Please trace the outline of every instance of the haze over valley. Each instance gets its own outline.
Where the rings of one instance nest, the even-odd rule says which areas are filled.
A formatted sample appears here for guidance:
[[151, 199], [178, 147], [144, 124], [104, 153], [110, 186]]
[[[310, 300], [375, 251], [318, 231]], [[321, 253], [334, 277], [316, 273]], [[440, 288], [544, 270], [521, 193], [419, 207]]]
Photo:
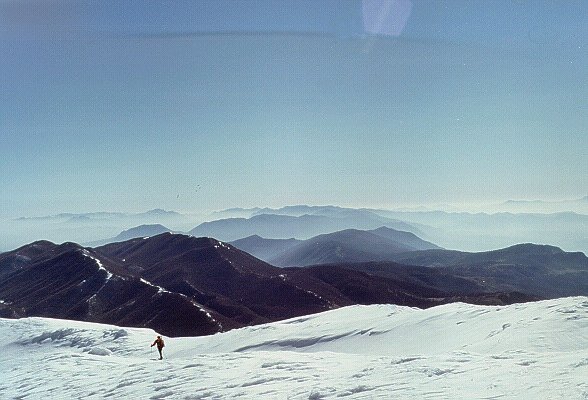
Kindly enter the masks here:
[[[69, 241], [91, 245], [103, 244], [108, 242], [169, 231], [216, 238], [225, 241], [233, 241], [256, 235], [266, 239], [287, 239], [306, 240], [318, 235], [349, 229], [373, 230], [384, 226], [393, 229], [409, 232], [444, 248], [463, 251], [487, 251], [520, 243], [531, 243], [555, 245], [567, 251], [580, 251], [588, 253], [588, 212], [582, 213], [588, 206], [588, 196], [572, 201], [565, 201], [557, 204], [567, 204], [569, 208], [549, 213], [529, 212], [533, 207], [523, 212], [476, 212], [423, 209], [419, 210], [354, 208], [331, 206], [310, 206], [302, 205], [277, 208], [235, 208], [210, 212], [187, 213], [158, 209], [136, 213], [108, 212], [74, 213], [63, 213], [45, 216], [20, 216], [2, 220], [0, 227], [0, 251], [7, 251], [36, 240], [48, 240], [58, 243]], [[135, 229], [143, 225], [150, 225], [150, 228]]]

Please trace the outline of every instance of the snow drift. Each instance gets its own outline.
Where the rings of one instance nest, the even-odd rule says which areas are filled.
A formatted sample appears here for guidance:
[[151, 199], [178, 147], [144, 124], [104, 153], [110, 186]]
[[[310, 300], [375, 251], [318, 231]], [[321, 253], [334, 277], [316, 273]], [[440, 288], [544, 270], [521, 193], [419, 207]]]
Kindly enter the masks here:
[[424, 310], [390, 305], [352, 306], [313, 315], [196, 338], [167, 338], [162, 363], [150, 346], [157, 333], [151, 330], [44, 318], [0, 319], [0, 333], [4, 338], [2, 346], [0, 397], [30, 399], [45, 397], [70, 398], [220, 399], [229, 398], [325, 399], [330, 398], [370, 399], [377, 398], [540, 398], [585, 399], [588, 395], [588, 297], [573, 297], [500, 307], [454, 303]]

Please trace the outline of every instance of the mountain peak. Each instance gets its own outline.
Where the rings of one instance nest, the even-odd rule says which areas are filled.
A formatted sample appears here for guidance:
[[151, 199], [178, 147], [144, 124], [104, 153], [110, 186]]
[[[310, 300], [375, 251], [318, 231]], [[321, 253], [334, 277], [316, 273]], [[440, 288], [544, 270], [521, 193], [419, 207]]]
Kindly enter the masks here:
[[144, 224], [125, 230], [120, 233], [114, 238], [110, 241], [121, 241], [128, 240], [133, 238], [142, 237], [147, 237], [161, 234], [166, 232], [170, 232], [170, 229], [160, 224]]
[[522, 253], [541, 254], [560, 254], [565, 252], [560, 248], [555, 246], [549, 245], [529, 243], [523, 243], [510, 246], [501, 250], [512, 252]]

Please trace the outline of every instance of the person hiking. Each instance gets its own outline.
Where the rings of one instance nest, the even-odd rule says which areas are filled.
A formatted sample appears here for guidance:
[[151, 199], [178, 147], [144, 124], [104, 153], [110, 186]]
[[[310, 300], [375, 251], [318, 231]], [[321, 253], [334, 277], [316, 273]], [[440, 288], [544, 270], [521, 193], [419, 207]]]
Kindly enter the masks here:
[[164, 359], [163, 358], [162, 354], [162, 350], [165, 345], [163, 340], [161, 336], [157, 336], [156, 340], [154, 341], [150, 347], [157, 345], [157, 348], [160, 356], [160, 360]]

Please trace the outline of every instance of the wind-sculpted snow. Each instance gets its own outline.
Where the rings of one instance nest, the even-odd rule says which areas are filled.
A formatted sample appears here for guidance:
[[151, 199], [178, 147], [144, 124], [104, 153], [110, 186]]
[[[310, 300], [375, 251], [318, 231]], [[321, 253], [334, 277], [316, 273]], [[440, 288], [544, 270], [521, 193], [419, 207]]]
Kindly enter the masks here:
[[256, 399], [443, 399], [472, 398], [587, 399], [588, 392], [588, 297], [575, 297], [501, 307], [469, 305], [458, 303], [423, 310], [391, 305], [353, 306], [279, 322], [234, 330], [213, 336], [193, 338], [167, 338], [163, 361], [157, 360], [157, 352], [149, 347], [157, 334], [151, 330], [43, 318], [0, 319], [2, 379], [0, 383], [0, 398], [177, 399], [220, 399], [233, 398]]

